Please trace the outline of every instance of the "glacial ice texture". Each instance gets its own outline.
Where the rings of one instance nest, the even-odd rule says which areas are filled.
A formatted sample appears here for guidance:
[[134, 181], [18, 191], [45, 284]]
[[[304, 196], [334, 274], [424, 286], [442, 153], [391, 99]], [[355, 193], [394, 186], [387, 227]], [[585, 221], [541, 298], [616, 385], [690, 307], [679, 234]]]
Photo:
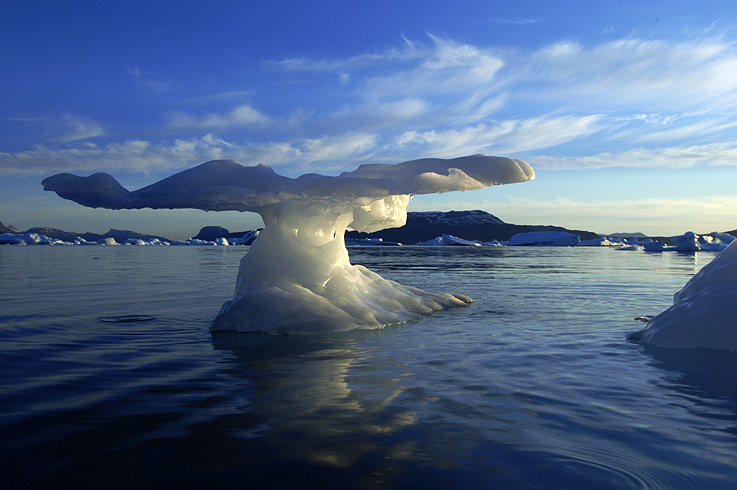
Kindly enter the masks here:
[[631, 337], [657, 347], [676, 348], [694, 348], [701, 347], [737, 351], [737, 240], [735, 240], [689, 280], [683, 288], [674, 295], [674, 304], [668, 309], [651, 319], [645, 328]]
[[309, 173], [295, 179], [279, 175], [266, 165], [248, 166], [229, 160], [212, 161], [179, 173], [136, 191], [128, 191], [110, 175], [101, 173], [83, 177], [67, 174], [56, 175], [43, 180], [44, 189], [86, 206], [115, 209], [156, 208], [191, 208], [207, 210], [233, 210], [257, 212], [263, 217], [265, 227], [241, 261], [233, 300], [226, 302], [212, 324], [213, 330], [292, 332], [319, 332], [373, 327], [402, 322], [450, 307], [469, 305], [472, 300], [465, 296], [446, 293], [432, 293], [387, 280], [362, 266], [350, 263], [344, 239], [346, 228], [367, 233], [406, 224], [406, 210], [412, 195], [481, 189], [493, 185], [523, 182], [534, 178], [534, 170], [523, 160], [478, 155], [451, 159], [422, 159], [396, 164], [368, 164], [335, 177]]

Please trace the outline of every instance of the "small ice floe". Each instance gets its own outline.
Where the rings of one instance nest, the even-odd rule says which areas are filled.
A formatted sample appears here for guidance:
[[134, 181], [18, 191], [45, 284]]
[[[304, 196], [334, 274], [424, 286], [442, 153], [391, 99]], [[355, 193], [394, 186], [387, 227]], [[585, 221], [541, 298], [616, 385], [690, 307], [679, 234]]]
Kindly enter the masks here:
[[381, 238], [346, 238], [345, 243], [347, 247], [356, 247], [367, 246], [372, 247], [381, 246], [379, 247], [388, 246], [402, 246], [402, 244], [398, 242], [390, 241], [385, 241]]
[[507, 246], [509, 242], [501, 242], [495, 239], [494, 240], [487, 242], [483, 242], [482, 245], [485, 246], [494, 247], [498, 247]]
[[580, 241], [576, 246], [606, 246], [608, 247], [621, 246], [625, 244], [619, 239], [603, 236], [598, 238]]
[[615, 248], [615, 250], [622, 251], [638, 251], [643, 249], [643, 246], [639, 244], [628, 244], [623, 246]]
[[648, 252], [660, 252], [665, 251], [669, 249], [675, 249], [675, 247], [667, 247], [665, 243], [661, 241], [655, 241], [643, 242], [643, 249]]
[[477, 241], [466, 240], [449, 234], [444, 234], [433, 239], [426, 241], [417, 243], [417, 245], [422, 246], [481, 246], [481, 242]]
[[116, 246], [120, 245], [115, 239], [111, 237], [107, 237], [99, 240], [96, 242], [100, 245], [107, 246]]
[[149, 246], [167, 246], [171, 243], [156, 238], [149, 240], [145, 240], [133, 238], [129, 238], [124, 241], [123, 245]]

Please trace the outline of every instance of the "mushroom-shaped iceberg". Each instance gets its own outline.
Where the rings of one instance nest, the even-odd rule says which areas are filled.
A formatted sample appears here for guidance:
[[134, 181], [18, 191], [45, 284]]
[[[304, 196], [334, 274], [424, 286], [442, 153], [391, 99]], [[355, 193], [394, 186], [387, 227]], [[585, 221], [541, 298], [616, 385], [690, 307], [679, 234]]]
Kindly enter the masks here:
[[190, 208], [206, 210], [232, 210], [258, 212], [266, 225], [241, 262], [233, 300], [226, 302], [212, 324], [212, 330], [291, 332], [316, 332], [344, 330], [359, 327], [373, 327], [401, 322], [450, 307], [468, 305], [472, 300], [465, 296], [446, 293], [431, 293], [387, 280], [362, 266], [350, 263], [344, 240], [345, 229], [368, 232], [405, 225], [406, 210], [411, 195], [480, 189], [494, 185], [527, 181], [534, 178], [534, 170], [520, 159], [474, 155], [452, 159], [422, 159], [396, 164], [367, 164], [338, 176], [306, 174], [294, 179], [279, 175], [266, 165], [248, 166], [229, 160], [211, 161], [171, 176], [144, 188], [130, 192], [108, 174], [98, 173], [87, 177], [59, 174], [43, 180], [44, 189], [86, 206], [115, 209], [162, 208]]

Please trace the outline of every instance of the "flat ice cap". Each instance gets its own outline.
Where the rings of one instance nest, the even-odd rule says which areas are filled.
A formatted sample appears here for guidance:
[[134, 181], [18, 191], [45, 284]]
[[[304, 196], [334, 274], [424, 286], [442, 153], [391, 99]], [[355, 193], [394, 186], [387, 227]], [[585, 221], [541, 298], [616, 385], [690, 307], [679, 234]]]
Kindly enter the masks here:
[[393, 195], [423, 194], [480, 189], [490, 186], [533, 180], [535, 174], [531, 166], [522, 160], [482, 155], [474, 155], [450, 159], [427, 158], [396, 164], [366, 164], [337, 176], [306, 174], [294, 179], [277, 174], [271, 167], [263, 164], [248, 166], [232, 160], [214, 160], [178, 173], [153, 184], [134, 191], [128, 191], [109, 174], [97, 173], [84, 178], [66, 173], [51, 176], [42, 182], [45, 190], [55, 192], [61, 197], [89, 207], [117, 209], [162, 208], [188, 208], [218, 211], [223, 210], [256, 211], [265, 205], [298, 200], [334, 200], [339, 201], [363, 198], [377, 199]]

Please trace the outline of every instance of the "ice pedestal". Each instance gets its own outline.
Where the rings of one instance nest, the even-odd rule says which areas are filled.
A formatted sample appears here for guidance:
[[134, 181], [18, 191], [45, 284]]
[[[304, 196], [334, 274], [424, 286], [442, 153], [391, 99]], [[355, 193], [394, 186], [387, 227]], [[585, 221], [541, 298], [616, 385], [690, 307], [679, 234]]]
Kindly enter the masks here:
[[[362, 266], [351, 264], [344, 241], [345, 230], [349, 226], [361, 228], [356, 224], [372, 206], [354, 207], [345, 204], [326, 208], [324, 203], [281, 203], [267, 207], [261, 212], [266, 226], [241, 262], [233, 301], [226, 302], [213, 323], [213, 330], [292, 332], [313, 332], [336, 331], [360, 327], [373, 327], [400, 322], [432, 313], [451, 306], [464, 306], [472, 302], [468, 297], [444, 293], [430, 293], [388, 280]], [[382, 207], [397, 207], [403, 215], [410, 196], [394, 196], [391, 204], [381, 200]]]
[[471, 304], [470, 297], [445, 293], [431, 293], [389, 281], [361, 266], [350, 264], [343, 236], [347, 228], [365, 233], [405, 225], [407, 207], [411, 195], [480, 189], [494, 185], [522, 182], [535, 178], [533, 169], [523, 160], [479, 155], [450, 159], [420, 159], [394, 165], [382, 164], [361, 165], [358, 169], [335, 176], [307, 174], [294, 179], [278, 175], [267, 165], [246, 166], [234, 161], [212, 161], [174, 175], [136, 191], [128, 191], [111, 176], [99, 173], [85, 178], [63, 173], [43, 180], [45, 189], [86, 206], [116, 209], [161, 208], [191, 208], [207, 210], [233, 210], [258, 212], [266, 225], [241, 262], [233, 300], [226, 302], [211, 326], [215, 330], [291, 332], [319, 332], [378, 326], [401, 322], [449, 307]]

